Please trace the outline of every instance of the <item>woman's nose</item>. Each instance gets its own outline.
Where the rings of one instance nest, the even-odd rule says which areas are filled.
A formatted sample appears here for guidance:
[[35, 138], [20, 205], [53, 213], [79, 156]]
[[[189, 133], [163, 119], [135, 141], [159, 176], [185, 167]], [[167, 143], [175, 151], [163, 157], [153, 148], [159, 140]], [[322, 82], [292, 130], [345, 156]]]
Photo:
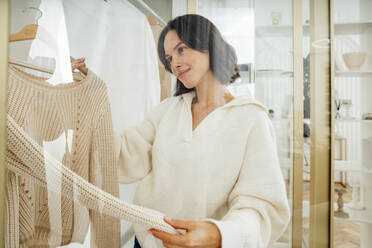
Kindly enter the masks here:
[[172, 65], [173, 69], [174, 72], [178, 70], [181, 66], [182, 65], [178, 62], [174, 61], [172, 61]]

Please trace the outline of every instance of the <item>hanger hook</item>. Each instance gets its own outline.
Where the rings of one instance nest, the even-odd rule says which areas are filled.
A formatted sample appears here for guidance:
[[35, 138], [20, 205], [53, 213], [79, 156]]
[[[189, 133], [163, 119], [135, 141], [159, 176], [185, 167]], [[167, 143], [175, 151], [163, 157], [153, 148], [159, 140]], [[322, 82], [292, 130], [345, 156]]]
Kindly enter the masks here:
[[36, 24], [38, 24], [39, 19], [43, 16], [43, 12], [38, 8], [34, 7], [29, 7], [27, 8], [22, 11], [23, 13], [30, 9], [37, 10], [35, 11], [39, 12], [40, 16], [36, 19]]

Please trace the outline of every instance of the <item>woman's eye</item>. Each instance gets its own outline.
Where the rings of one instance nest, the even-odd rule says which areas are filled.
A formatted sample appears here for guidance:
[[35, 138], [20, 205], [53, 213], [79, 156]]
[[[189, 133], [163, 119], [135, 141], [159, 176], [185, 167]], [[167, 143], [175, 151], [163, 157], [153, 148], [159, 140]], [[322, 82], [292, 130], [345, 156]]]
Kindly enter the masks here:
[[186, 49], [186, 47], [179, 47], [178, 50], [179, 53], [183, 53]]

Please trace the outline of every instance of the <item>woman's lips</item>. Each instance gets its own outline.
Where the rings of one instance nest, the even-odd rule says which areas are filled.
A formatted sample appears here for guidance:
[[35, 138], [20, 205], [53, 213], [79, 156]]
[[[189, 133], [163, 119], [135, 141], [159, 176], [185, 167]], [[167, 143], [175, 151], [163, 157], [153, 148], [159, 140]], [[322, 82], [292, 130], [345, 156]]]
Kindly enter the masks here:
[[178, 77], [181, 78], [189, 71], [191, 70], [189, 69], [186, 70], [180, 73]]

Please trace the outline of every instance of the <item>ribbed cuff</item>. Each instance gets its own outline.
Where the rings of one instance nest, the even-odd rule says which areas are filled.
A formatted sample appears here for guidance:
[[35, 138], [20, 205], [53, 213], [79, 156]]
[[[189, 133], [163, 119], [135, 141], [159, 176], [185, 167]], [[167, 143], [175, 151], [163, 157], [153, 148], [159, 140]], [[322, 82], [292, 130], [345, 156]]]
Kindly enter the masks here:
[[214, 223], [219, 229], [221, 235], [222, 241], [222, 248], [241, 248], [246, 247], [255, 248], [262, 247], [260, 229], [260, 216], [256, 211], [252, 210], [239, 210], [243, 212], [242, 214], [236, 212], [224, 217], [223, 220], [203, 219], [203, 221]]

